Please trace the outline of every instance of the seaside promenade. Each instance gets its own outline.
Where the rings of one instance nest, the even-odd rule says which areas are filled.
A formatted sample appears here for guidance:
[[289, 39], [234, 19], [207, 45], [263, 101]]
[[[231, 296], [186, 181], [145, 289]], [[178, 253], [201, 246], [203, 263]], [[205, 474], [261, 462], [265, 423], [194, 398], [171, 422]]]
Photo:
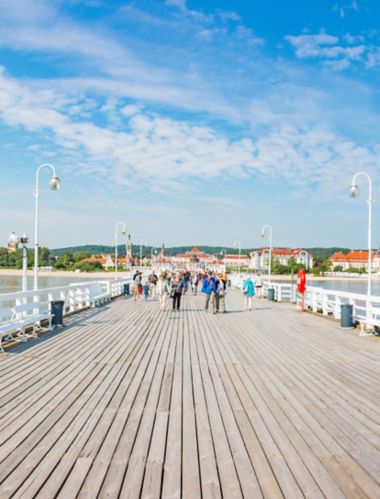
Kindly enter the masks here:
[[240, 291], [230, 290], [226, 298], [228, 313], [219, 315], [206, 314], [202, 309], [203, 297], [184, 296], [182, 311], [159, 313], [157, 301], [134, 303], [132, 299], [120, 298], [101, 308], [91, 309], [66, 319], [66, 327], [10, 349], [0, 356], [0, 498], [104, 497], [139, 498], [281, 498], [380, 498], [380, 406], [379, 401], [380, 345], [379, 338], [358, 336], [357, 331], [342, 331], [334, 321], [298, 311], [294, 305], [255, 300], [253, 312], [244, 312]]

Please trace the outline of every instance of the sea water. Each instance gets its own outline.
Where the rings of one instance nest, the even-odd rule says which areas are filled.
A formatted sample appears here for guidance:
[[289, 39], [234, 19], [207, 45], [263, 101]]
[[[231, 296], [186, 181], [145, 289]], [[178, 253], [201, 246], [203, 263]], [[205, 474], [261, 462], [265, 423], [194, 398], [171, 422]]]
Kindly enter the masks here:
[[[349, 292], [359, 294], [367, 294], [367, 280], [350, 280], [346, 279], [332, 280], [314, 280], [308, 279], [306, 286], [319, 287], [326, 289], [332, 290]], [[380, 296], [380, 280], [372, 280], [372, 295], [376, 296]], [[273, 276], [273, 281], [276, 282], [275, 276]], [[276, 281], [279, 282], [291, 282], [289, 281]], [[294, 279], [293, 283], [296, 284], [296, 279]]]
[[[73, 277], [50, 276], [46, 277], [40, 275], [38, 280], [40, 289], [45, 288], [67, 286], [73, 283], [87, 282], [90, 281], [99, 280], [99, 278], [91, 277], [79, 277], [81, 278]], [[7, 293], [17, 292], [22, 290], [22, 276], [8, 276], [0, 275], [0, 294]], [[33, 289], [33, 276], [28, 276], [27, 281], [27, 285], [29, 291]]]

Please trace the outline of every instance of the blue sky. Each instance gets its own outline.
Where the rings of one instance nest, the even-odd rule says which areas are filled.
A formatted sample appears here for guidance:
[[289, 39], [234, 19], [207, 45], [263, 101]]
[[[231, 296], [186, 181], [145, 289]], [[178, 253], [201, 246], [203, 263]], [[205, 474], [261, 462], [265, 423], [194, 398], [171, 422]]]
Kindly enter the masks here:
[[374, 185], [374, 245], [379, 246], [380, 122], [380, 3], [375, 0], [286, 0], [217, 1], [169, 0], [110, 1], [100, 0], [0, 0], [0, 164], [2, 183], [2, 215], [0, 223], [2, 245], [11, 230], [33, 232], [34, 172], [40, 163], [53, 162], [63, 183], [60, 193], [47, 191], [48, 173], [42, 175], [40, 242], [53, 247], [90, 243], [112, 243], [115, 223], [124, 219], [136, 243], [143, 238], [153, 245], [202, 244], [232, 245], [236, 239], [249, 248], [261, 244], [260, 231], [262, 224], [272, 224], [275, 245], [365, 247], [367, 226], [366, 185], [362, 182], [360, 199], [352, 201], [347, 194], [352, 175], [361, 169], [372, 174]]

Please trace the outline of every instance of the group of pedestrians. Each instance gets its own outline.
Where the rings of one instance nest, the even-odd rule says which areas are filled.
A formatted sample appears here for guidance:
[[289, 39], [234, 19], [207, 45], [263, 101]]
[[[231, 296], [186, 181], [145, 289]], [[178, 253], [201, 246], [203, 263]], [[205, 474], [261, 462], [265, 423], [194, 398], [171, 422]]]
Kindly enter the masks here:
[[[220, 313], [226, 313], [226, 305], [225, 300], [227, 289], [227, 273], [205, 272], [197, 272], [181, 271], [179, 270], [175, 272], [161, 272], [159, 277], [153, 272], [143, 281], [143, 276], [140, 271], [136, 271], [133, 278], [134, 284], [133, 295], [135, 301], [139, 301], [143, 296], [144, 301], [158, 297], [160, 312], [165, 310], [168, 299], [172, 299], [172, 311], [180, 311], [182, 296], [189, 292], [197, 296], [199, 284], [201, 284], [201, 291], [204, 295], [204, 303], [203, 307], [206, 312], [211, 309], [213, 314]], [[249, 275], [244, 282], [242, 290], [244, 297], [244, 305], [246, 310], [252, 310], [252, 300], [255, 295], [261, 297], [263, 283], [259, 273], [254, 282]]]
[[218, 275], [217, 273], [209, 272], [202, 276], [202, 292], [205, 296], [204, 306], [204, 310], [208, 312], [210, 305], [214, 314], [219, 313], [226, 313], [225, 299], [227, 284], [227, 275], [225, 274]]

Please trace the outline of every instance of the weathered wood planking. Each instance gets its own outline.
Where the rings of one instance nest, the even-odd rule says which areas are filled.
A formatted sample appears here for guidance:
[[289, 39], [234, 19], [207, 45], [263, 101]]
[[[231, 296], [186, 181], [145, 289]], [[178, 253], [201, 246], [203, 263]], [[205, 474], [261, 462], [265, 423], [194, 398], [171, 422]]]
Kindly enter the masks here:
[[325, 319], [297, 312], [294, 306], [255, 300], [253, 312], [243, 312], [241, 293], [231, 290], [226, 298], [229, 313], [221, 315], [206, 314], [202, 309], [203, 297], [185, 296], [181, 312], [159, 312], [158, 302], [138, 303], [123, 298], [102, 309], [72, 317], [65, 330], [16, 347], [1, 355], [0, 416], [0, 498], [62, 497], [205, 498], [350, 497], [380, 498], [380, 401], [378, 383], [380, 376], [380, 342], [372, 338], [359, 338], [356, 332], [340, 330], [337, 324]]

